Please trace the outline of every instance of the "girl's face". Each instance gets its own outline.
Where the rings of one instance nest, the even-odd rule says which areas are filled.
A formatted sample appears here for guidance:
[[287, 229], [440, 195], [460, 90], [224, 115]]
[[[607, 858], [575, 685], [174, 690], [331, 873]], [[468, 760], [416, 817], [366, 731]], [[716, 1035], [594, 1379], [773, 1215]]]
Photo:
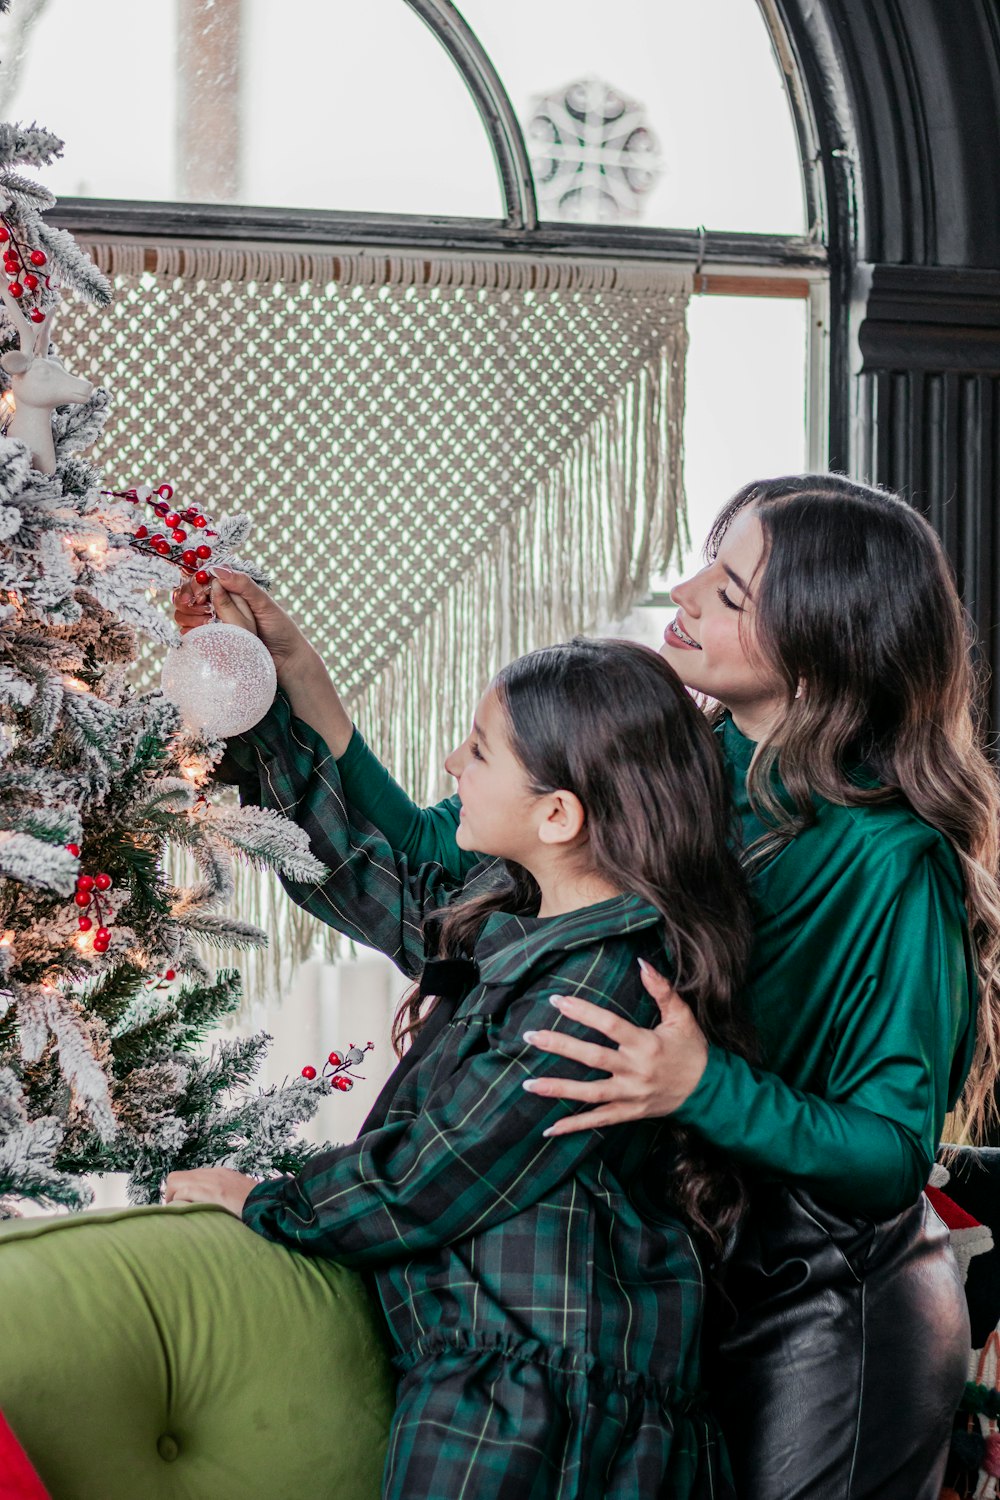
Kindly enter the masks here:
[[525, 772], [509, 744], [506, 717], [494, 690], [490, 687], [478, 704], [470, 734], [446, 759], [444, 768], [457, 779], [462, 806], [456, 841], [461, 848], [510, 859], [529, 867], [537, 856], [539, 841], [538, 825], [545, 814], [539, 804], [544, 800], [531, 790]]
[[752, 738], [759, 738], [781, 712], [785, 702], [785, 685], [757, 648], [754, 626], [754, 589], [759, 580], [764, 553], [764, 532], [752, 506], [737, 515], [726, 534], [715, 560], [671, 591], [671, 598], [680, 608], [665, 632], [661, 653], [688, 687], [729, 707], [738, 727]]

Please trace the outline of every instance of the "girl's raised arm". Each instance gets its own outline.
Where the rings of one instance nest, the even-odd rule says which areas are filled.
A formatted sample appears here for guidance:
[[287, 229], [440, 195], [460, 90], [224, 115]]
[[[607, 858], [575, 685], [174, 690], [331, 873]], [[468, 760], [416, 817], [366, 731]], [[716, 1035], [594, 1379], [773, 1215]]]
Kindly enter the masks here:
[[[245, 574], [218, 567], [210, 601], [220, 621], [250, 629], [259, 635], [274, 659], [278, 680], [294, 715], [318, 735], [324, 754], [336, 758], [347, 803], [382, 833], [393, 850], [407, 858], [413, 868], [426, 863], [437, 863], [458, 881], [479, 862], [479, 857], [458, 848], [454, 836], [458, 823], [458, 799], [450, 798], [431, 808], [420, 808], [388, 773], [354, 727], [323, 661], [285, 611]], [[182, 633], [206, 622], [211, 616], [207, 590], [190, 581], [174, 592], [175, 618]]]
[[460, 886], [440, 865], [428, 862], [417, 866], [391, 848], [379, 831], [357, 815], [345, 796], [334, 757], [317, 733], [293, 714], [287, 699], [281, 692], [262, 723], [228, 742], [227, 755], [220, 769], [224, 780], [237, 784], [242, 802], [278, 811], [306, 831], [313, 852], [332, 872], [322, 883], [299, 882], [282, 877], [283, 886], [296, 903], [344, 935], [384, 952], [405, 974], [418, 975], [425, 961], [423, 922], [429, 912], [447, 904]]
[[455, 840], [460, 808], [459, 797], [453, 796], [431, 807], [422, 808], [412, 800], [376, 757], [356, 728], [347, 750], [337, 763], [346, 796], [352, 805], [380, 830], [393, 849], [405, 855], [415, 864], [429, 861], [438, 863], [454, 878], [461, 879], [481, 860], [481, 856], [459, 848]]

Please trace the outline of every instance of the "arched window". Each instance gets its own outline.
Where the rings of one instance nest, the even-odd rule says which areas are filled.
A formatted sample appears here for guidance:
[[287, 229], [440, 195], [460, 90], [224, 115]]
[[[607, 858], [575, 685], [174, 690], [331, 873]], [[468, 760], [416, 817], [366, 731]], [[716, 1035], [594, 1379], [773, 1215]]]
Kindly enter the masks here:
[[582, 3], [578, 0], [504, 0], [465, 0], [462, 9], [502, 77], [524, 131], [532, 158], [541, 219], [798, 234], [806, 232], [802, 171], [783, 80], [768, 32], [753, 0], [616, 0], [615, 5]]
[[[276, 207], [291, 209], [496, 218], [504, 212], [486, 135], [462, 78], [434, 36], [402, 0], [366, 0], [361, 6], [340, 0], [180, 0], [138, 8], [131, 0], [28, 0], [0, 22], [0, 118], [42, 117], [67, 141], [65, 156], [46, 177], [59, 197]], [[34, 18], [29, 26], [18, 14], [28, 8]]]
[[513, 108], [531, 155], [542, 220], [798, 235], [807, 230], [798, 148], [771, 39], [754, 0], [620, 0], [613, 8], [594, 0], [465, 1], [461, 16], [447, 0], [285, 0], [179, 0], [138, 11], [128, 0], [26, 0], [0, 20], [0, 115], [44, 115], [67, 140], [67, 153], [48, 180], [62, 197], [494, 220], [504, 212], [482, 123], [467, 85], [492, 67]]

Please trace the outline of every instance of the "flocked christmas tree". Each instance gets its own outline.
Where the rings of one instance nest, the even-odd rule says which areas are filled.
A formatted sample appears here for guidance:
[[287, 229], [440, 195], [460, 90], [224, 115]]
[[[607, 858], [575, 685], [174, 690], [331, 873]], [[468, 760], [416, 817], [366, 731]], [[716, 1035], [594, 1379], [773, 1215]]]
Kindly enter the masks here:
[[[129, 682], [141, 635], [170, 643], [174, 630], [150, 590], [164, 591], [210, 560], [233, 562], [249, 523], [171, 509], [170, 496], [139, 488], [110, 495], [100, 475], [82, 456], [103, 428], [109, 395], [66, 372], [47, 346], [63, 288], [99, 307], [110, 300], [111, 288], [70, 236], [43, 221], [52, 195], [20, 174], [58, 156], [62, 143], [41, 128], [0, 125], [0, 293], [7, 313], [2, 365], [15, 409], [0, 445], [0, 1215], [16, 1212], [19, 1199], [78, 1206], [91, 1197], [82, 1176], [91, 1172], [128, 1171], [134, 1201], [155, 1200], [166, 1170], [221, 1162], [248, 1171], [295, 1167], [311, 1150], [294, 1139], [298, 1123], [311, 1116], [330, 1079], [304, 1077], [270, 1091], [252, 1085], [269, 1039], [229, 1037], [204, 1050], [205, 1037], [240, 1001], [237, 974], [206, 968], [195, 942], [240, 947], [265, 941], [263, 934], [221, 912], [232, 892], [231, 856], [236, 852], [304, 880], [324, 874], [298, 828], [273, 813], [232, 806], [202, 790], [224, 744], [183, 726], [177, 709], [159, 692], [137, 693]], [[165, 872], [165, 850], [169, 844], [189, 851], [199, 875], [191, 888], [174, 886]]]

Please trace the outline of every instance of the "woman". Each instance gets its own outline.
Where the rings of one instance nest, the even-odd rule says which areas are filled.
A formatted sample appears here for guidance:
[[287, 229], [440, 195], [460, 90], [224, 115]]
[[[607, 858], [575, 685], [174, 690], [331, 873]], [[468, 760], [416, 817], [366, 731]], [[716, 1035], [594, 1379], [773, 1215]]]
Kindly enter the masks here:
[[[707, 568], [674, 591], [679, 613], [665, 634], [664, 654], [686, 684], [721, 705], [718, 727], [752, 872], [757, 934], [747, 993], [759, 1040], [759, 1069], [708, 1043], [681, 999], [654, 984], [663, 1023], [643, 1037], [570, 999], [563, 1013], [609, 1038], [612, 1048], [572, 1047], [552, 1033], [538, 1043], [608, 1072], [606, 1083], [544, 1083], [549, 1092], [595, 1107], [577, 1118], [581, 1129], [671, 1112], [754, 1173], [751, 1208], [725, 1282], [715, 1387], [742, 1495], [750, 1500], [935, 1500], [968, 1350], [964, 1303], [942, 1231], [921, 1196], [945, 1116], [969, 1076], [965, 1106], [973, 1123], [982, 1120], [996, 1075], [998, 791], [973, 731], [968, 639], [954, 586], [935, 534], [903, 501], [837, 476], [799, 476], [748, 486], [724, 509], [710, 537]], [[321, 664], [276, 607], [239, 579], [230, 579], [275, 655], [285, 689], [331, 748], [351, 800], [409, 858], [436, 858], [459, 879], [469, 863], [454, 846], [455, 803], [419, 811], [378, 765], [335, 700]], [[204, 618], [187, 606], [177, 613], [182, 627]]]
[[[269, 1239], [371, 1272], [390, 1330], [401, 1375], [385, 1473], [386, 1498], [562, 1500], [718, 1500], [732, 1493], [714, 1419], [698, 1398], [703, 1277], [695, 1239], [716, 1245], [739, 1208], [739, 1187], [682, 1127], [652, 1119], [628, 1130], [557, 1137], [545, 1129], [566, 1112], [531, 1087], [557, 1064], [530, 1045], [532, 1029], [549, 1024], [551, 994], [568, 989], [645, 1027], [656, 1023], [657, 1007], [640, 983], [640, 962], [666, 963], [711, 1034], [742, 1051], [747, 1027], [736, 1001], [752, 936], [746, 882], [730, 846], [732, 808], [710, 728], [671, 670], [649, 648], [619, 641], [584, 641], [541, 649], [505, 667], [482, 697], [469, 738], [448, 759], [463, 803], [457, 843], [490, 856], [461, 899], [434, 863], [414, 869], [373, 831], [356, 827], [332, 763], [322, 764], [324, 818], [314, 848], [332, 871], [321, 887], [294, 886], [295, 898], [322, 916], [334, 905], [344, 931], [395, 954], [421, 983], [398, 1018], [415, 1040], [357, 1142], [318, 1153], [298, 1175], [261, 1182], [221, 1167], [172, 1173], [166, 1201], [217, 1202]], [[262, 779], [290, 810], [314, 797], [287, 747], [310, 734], [279, 702], [271, 718], [233, 748], [243, 793], [256, 801]], [[441, 994], [442, 975], [460, 980], [456, 993]], [[273, 753], [278, 725], [286, 750]]]

